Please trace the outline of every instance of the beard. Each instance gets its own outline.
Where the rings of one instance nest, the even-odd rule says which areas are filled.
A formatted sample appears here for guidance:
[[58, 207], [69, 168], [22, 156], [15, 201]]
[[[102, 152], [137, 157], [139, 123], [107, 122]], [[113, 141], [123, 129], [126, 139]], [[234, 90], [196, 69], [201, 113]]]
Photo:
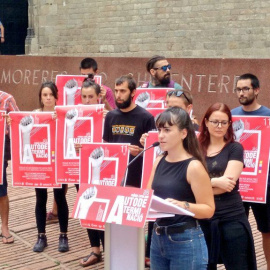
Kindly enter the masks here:
[[166, 86], [170, 83], [170, 73], [165, 74], [163, 77], [156, 76], [155, 79], [157, 83], [157, 85]]
[[161, 85], [168, 85], [170, 82], [170, 77], [164, 77], [164, 78], [160, 80]]
[[242, 97], [239, 98], [239, 103], [242, 105], [249, 105], [253, 103], [256, 98], [255, 96], [254, 96], [250, 98]]
[[123, 101], [122, 103], [118, 103], [116, 99], [115, 102], [116, 106], [120, 109], [124, 109], [128, 108], [131, 104], [132, 100], [131, 94], [130, 94], [127, 100]]

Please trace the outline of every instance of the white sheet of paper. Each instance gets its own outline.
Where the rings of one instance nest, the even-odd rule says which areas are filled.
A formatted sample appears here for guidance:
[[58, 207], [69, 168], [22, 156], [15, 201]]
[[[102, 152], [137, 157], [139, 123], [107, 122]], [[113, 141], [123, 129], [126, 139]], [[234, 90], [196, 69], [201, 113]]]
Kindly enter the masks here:
[[176, 215], [174, 214], [161, 212], [155, 211], [157, 210], [150, 209], [147, 215], [147, 219], [152, 219], [150, 220], [154, 219], [154, 220], [158, 218], [168, 217], [172, 217]]
[[151, 209], [156, 210], [154, 211], [160, 212], [172, 214], [183, 215], [194, 216], [194, 213], [191, 212], [179, 206], [177, 206], [161, 198], [154, 195], [153, 194], [151, 205]]

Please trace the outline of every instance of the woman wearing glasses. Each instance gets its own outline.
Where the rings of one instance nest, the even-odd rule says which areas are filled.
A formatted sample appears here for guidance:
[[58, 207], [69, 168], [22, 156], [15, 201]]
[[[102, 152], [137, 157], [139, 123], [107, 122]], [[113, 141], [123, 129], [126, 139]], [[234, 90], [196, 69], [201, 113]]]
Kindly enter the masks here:
[[246, 216], [239, 190], [239, 178], [243, 168], [243, 148], [241, 144], [234, 141], [234, 134], [233, 134], [231, 113], [227, 105], [220, 103], [216, 103], [209, 107], [202, 121], [199, 140], [206, 158], [206, 160], [215, 200], [216, 208], [214, 216], [210, 219], [206, 220], [201, 220], [200, 223], [204, 232], [208, 248], [209, 256], [209, 260], [208, 269], [217, 269], [217, 263], [224, 263], [225, 267], [230, 270], [235, 269], [256, 269], [256, 263], [253, 240], [250, 225]]

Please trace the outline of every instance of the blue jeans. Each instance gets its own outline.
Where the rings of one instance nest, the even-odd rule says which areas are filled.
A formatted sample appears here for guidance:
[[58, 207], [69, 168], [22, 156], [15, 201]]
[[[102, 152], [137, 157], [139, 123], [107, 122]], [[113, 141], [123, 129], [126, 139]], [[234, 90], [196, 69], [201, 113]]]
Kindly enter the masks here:
[[[204, 235], [199, 225], [198, 226], [190, 229], [187, 229], [182, 233], [167, 234], [157, 235], [154, 230], [152, 234], [152, 239], [150, 252], [151, 264], [151, 269], [156, 270], [200, 270], [207, 269], [208, 257], [208, 253]], [[178, 227], [182, 223], [173, 225]]]

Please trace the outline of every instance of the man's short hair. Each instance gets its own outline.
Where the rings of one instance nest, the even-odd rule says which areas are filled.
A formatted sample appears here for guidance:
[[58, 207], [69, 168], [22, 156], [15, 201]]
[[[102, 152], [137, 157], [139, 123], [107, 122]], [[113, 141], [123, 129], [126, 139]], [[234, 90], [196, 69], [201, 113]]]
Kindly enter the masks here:
[[251, 80], [251, 84], [254, 89], [256, 89], [260, 88], [260, 84], [258, 78], [254, 75], [250, 73], [247, 73], [242, 75], [238, 78], [237, 83], [240, 80], [245, 80], [249, 79]]
[[165, 60], [166, 58], [164, 56], [156, 55], [154, 56], [147, 61], [146, 66], [147, 71], [150, 72], [151, 69], [154, 68], [154, 67], [156, 63], [157, 62], [161, 60]]
[[136, 82], [133, 78], [133, 75], [131, 74], [127, 74], [129, 75], [124, 75], [120, 77], [117, 80], [116, 78], [115, 85], [117, 85], [118, 86], [124, 84], [122, 83], [126, 82], [128, 83], [128, 87], [131, 92], [134, 92], [132, 91], [136, 90]]
[[92, 58], [86, 58], [82, 60], [80, 64], [80, 67], [78, 68], [83, 69], [88, 69], [92, 68], [95, 72], [97, 71], [98, 67], [96, 60], [95, 60]]
[[193, 97], [190, 91], [185, 89], [180, 90], [183, 92], [185, 96], [184, 98], [184, 102], [186, 106], [191, 105], [189, 104], [193, 104]]

